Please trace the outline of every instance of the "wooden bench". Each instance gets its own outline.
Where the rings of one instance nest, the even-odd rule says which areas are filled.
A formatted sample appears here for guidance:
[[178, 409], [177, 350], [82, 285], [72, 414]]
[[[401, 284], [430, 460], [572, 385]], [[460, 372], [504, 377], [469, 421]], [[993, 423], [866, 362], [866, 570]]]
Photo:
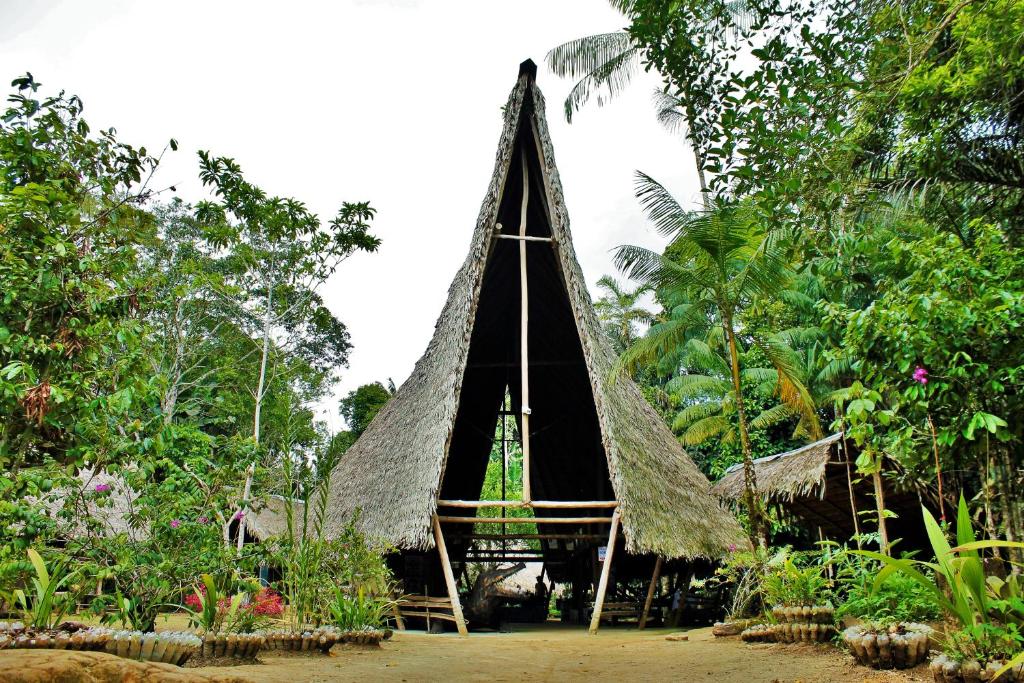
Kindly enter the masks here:
[[[632, 619], [639, 620], [641, 613], [641, 605], [634, 602], [605, 602], [601, 614], [601, 621], [605, 620], [615, 623], [620, 619]], [[593, 611], [593, 604], [591, 608]]]
[[396, 602], [393, 611], [393, 615], [396, 621], [396, 625], [399, 630], [405, 630], [404, 618], [421, 618], [426, 620], [428, 632], [430, 628], [430, 620], [435, 619], [456, 623], [450, 598], [446, 597], [415, 595], [402, 595]]

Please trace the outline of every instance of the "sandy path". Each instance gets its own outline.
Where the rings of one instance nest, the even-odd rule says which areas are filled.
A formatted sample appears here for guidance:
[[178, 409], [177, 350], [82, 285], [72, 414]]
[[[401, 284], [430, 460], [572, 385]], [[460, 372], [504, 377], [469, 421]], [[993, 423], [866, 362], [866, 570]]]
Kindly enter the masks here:
[[330, 656], [288, 655], [261, 655], [262, 664], [231, 668], [232, 672], [263, 682], [307, 683], [333, 681], [459, 682], [468, 681], [711, 681], [718, 683], [803, 682], [875, 683], [931, 680], [924, 668], [911, 673], [879, 672], [854, 665], [849, 657], [830, 647], [758, 644], [744, 644], [737, 638], [715, 639], [708, 628], [689, 631], [689, 642], [666, 641], [666, 630], [604, 629], [596, 636], [589, 636], [584, 629], [547, 625], [541, 628], [519, 629], [512, 634], [484, 633], [461, 638], [454, 634], [428, 635], [418, 632], [398, 633], [378, 650], [336, 647]]

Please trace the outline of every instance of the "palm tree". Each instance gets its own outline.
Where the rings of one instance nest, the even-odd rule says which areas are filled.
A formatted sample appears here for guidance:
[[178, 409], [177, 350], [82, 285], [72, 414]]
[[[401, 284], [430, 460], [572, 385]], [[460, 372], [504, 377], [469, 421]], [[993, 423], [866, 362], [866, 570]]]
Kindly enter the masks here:
[[[616, 251], [616, 265], [633, 279], [676, 301], [683, 301], [668, 320], [652, 327], [648, 334], [624, 354], [619, 364], [630, 371], [641, 363], [649, 363], [692, 342], [697, 332], [719, 326], [737, 419], [737, 431], [742, 450], [745, 487], [744, 501], [750, 515], [752, 542], [767, 544], [767, 526], [758, 499], [749, 432], [750, 427], [743, 396], [744, 376], [740, 361], [739, 314], [757, 300], [773, 300], [785, 289], [792, 276], [785, 253], [783, 235], [778, 231], [765, 231], [755, 207], [749, 204], [719, 205], [709, 212], [687, 213], [661, 184], [644, 174], [638, 173], [637, 196], [657, 231], [673, 239], [663, 255], [638, 246], [622, 246]], [[775, 391], [782, 402], [801, 412], [810, 421], [816, 420], [813, 400], [804, 385], [800, 365], [792, 351], [778, 339], [753, 340], [775, 371]]]
[[[665, 384], [665, 390], [678, 409], [671, 424], [685, 446], [697, 446], [715, 438], [723, 445], [738, 443], [738, 427], [735, 419], [737, 401], [729, 364], [727, 342], [722, 327], [710, 326], [702, 337], [691, 337], [679, 351], [679, 364], [685, 371], [675, 375]], [[802, 402], [795, 404], [780, 401], [751, 419], [748, 427], [761, 430], [796, 419], [793, 437], [814, 440], [822, 437], [821, 425], [816, 412], [804, 409]], [[779, 394], [780, 372], [776, 367], [747, 361], [750, 356], [763, 358], [757, 343], [753, 349], [740, 349], [740, 384], [759, 397], [770, 401]], [[765, 343], [776, 345], [780, 353], [789, 354], [782, 339], [773, 334]], [[799, 366], [799, 377], [807, 377], [806, 368]]]
[[655, 319], [652, 313], [638, 305], [640, 298], [648, 291], [647, 287], [641, 285], [631, 290], [626, 288], [613, 277], [605, 275], [596, 283], [605, 293], [595, 301], [594, 307], [617, 353], [621, 354], [638, 339], [637, 326], [649, 324]]
[[[630, 83], [641, 65], [642, 47], [633, 39], [628, 30], [586, 36], [561, 44], [550, 50], [546, 56], [546, 64], [557, 76], [578, 79], [563, 104], [566, 121], [571, 123], [573, 115], [593, 98], [600, 107], [623, 91]], [[711, 211], [710, 193], [704, 173], [705, 157], [703, 148], [694, 134], [693, 125], [698, 99], [693, 92], [681, 92], [678, 96], [661, 91], [654, 91], [654, 103], [659, 121], [673, 132], [681, 132], [686, 138], [694, 154], [704, 211]], [[727, 15], [736, 29], [747, 26], [750, 20], [749, 0], [730, 0], [724, 4]], [[633, 0], [609, 0], [612, 7], [628, 16], [633, 8]]]

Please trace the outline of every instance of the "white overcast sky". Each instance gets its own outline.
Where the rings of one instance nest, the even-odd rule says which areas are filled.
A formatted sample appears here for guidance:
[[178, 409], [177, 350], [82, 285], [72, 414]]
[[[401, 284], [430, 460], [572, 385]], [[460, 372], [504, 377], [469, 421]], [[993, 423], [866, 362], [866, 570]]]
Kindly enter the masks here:
[[[681, 140], [658, 127], [650, 101], [659, 79], [645, 73], [619, 98], [603, 108], [590, 106], [567, 125], [560, 108], [571, 83], [548, 72], [542, 61], [549, 48], [575, 37], [620, 29], [626, 21], [602, 0], [357, 0], [345, 2], [198, 2], [0, 0], [0, 77], [8, 81], [28, 70], [49, 90], [63, 89], [82, 97], [92, 129], [116, 126], [121, 140], [158, 152], [171, 136], [180, 141], [179, 151], [166, 156], [154, 186], [176, 185], [179, 196], [190, 202], [202, 197], [195, 153], [199, 148], [237, 159], [249, 179], [274, 195], [299, 197], [327, 221], [343, 201], [369, 200], [378, 211], [373, 231], [384, 240], [378, 254], [353, 256], [322, 290], [333, 312], [348, 325], [354, 347], [348, 368], [341, 369], [336, 398], [371, 380], [403, 382], [428, 343], [452, 278], [463, 260], [492, 169], [501, 123], [500, 109], [516, 79], [520, 61], [531, 57], [539, 66], [538, 82], [549, 104], [547, 113], [571, 222], [575, 248], [592, 295], [598, 278], [614, 271], [611, 249], [626, 242], [658, 247], [663, 242], [645, 221], [632, 192], [634, 169], [652, 174], [692, 206], [698, 195], [692, 157]], [[333, 399], [322, 409], [331, 429], [344, 428]]]

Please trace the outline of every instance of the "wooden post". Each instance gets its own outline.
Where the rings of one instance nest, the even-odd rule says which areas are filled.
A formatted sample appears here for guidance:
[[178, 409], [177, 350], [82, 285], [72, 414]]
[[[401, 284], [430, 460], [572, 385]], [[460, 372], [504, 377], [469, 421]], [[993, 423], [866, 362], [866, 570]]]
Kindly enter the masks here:
[[862, 545], [859, 527], [858, 513], [852, 480], [851, 461], [849, 450], [845, 435], [845, 431], [842, 431], [842, 441], [844, 456], [846, 463], [846, 470], [850, 502], [854, 529], [857, 547], [859, 551]]
[[617, 508], [612, 517], [605, 559], [603, 564], [591, 622], [589, 629], [590, 634], [596, 634], [599, 627], [601, 614], [605, 599], [617, 535], [620, 515]]
[[[521, 306], [521, 431], [523, 460], [522, 473], [522, 495], [524, 501], [530, 501], [532, 497], [530, 481], [530, 437], [529, 422], [530, 410], [529, 406], [528, 319], [527, 248], [526, 240], [519, 241], [520, 260]], [[527, 211], [529, 195], [529, 178], [525, 150], [521, 157], [522, 175], [522, 189], [521, 218], [519, 230], [519, 237], [526, 237]]]
[[399, 631], [405, 631], [406, 629], [405, 624], [400, 611], [396, 602], [391, 607], [391, 611], [396, 623], [396, 626]]
[[464, 636], [468, 634], [455, 581], [438, 517], [435, 513], [433, 520], [433, 528], [436, 546], [440, 556], [445, 580], [459, 634]]
[[651, 581], [648, 590], [643, 610], [638, 627], [640, 629], [644, 629], [646, 625], [653, 600], [655, 591], [659, 580], [663, 559], [659, 554], [656, 559]]
[[885, 513], [884, 490], [881, 474], [881, 467], [882, 465], [881, 460], [878, 464], [878, 468], [873, 474], [874, 491], [878, 517], [878, 525], [881, 543], [881, 552], [885, 554], [889, 553], [889, 541]]

